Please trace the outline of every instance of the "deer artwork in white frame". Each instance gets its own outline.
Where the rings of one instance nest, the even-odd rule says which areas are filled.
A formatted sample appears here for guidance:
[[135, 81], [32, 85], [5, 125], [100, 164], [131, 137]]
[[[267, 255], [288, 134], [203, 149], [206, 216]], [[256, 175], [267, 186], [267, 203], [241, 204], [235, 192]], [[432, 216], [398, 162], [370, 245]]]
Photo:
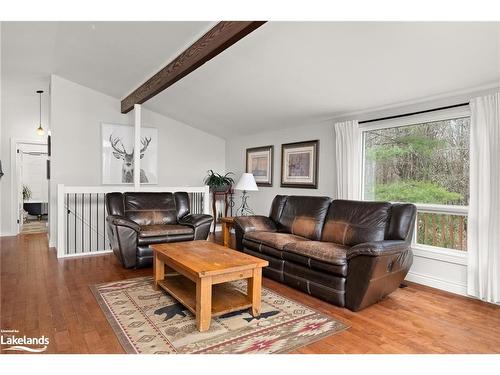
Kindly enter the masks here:
[[[134, 184], [134, 156], [135, 152], [134, 141], [134, 127], [128, 126], [102, 123], [103, 165], [103, 184]], [[141, 128], [140, 148], [140, 183], [147, 184], [153, 184], [157, 183], [157, 129], [146, 127]]]
[[[122, 183], [134, 183], [134, 148], [131, 153], [127, 153], [122, 141], [121, 138], [117, 137], [113, 138], [113, 135], [110, 135], [109, 140], [113, 149], [113, 155], [116, 159], [123, 160], [122, 171]], [[151, 137], [141, 137], [141, 143], [142, 147], [140, 151], [140, 158], [142, 159], [147, 148], [151, 141]], [[143, 169], [141, 167], [140, 172], [140, 183], [149, 183], [148, 179]]]

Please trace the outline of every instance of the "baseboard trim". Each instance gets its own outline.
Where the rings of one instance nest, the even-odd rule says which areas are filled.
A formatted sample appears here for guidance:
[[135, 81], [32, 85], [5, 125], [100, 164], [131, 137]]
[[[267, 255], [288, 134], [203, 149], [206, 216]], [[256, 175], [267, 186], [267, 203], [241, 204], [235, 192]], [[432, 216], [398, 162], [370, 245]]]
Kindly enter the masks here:
[[91, 256], [96, 256], [108, 254], [113, 252], [113, 250], [109, 249], [111, 250], [104, 250], [92, 252], [82, 253], [70, 254], [66, 254], [59, 256], [58, 255], [58, 259], [62, 259], [75, 258]]
[[467, 293], [467, 288], [466, 284], [459, 283], [432, 276], [427, 275], [410, 271], [406, 276], [405, 280], [413, 282], [431, 287], [449, 292], [460, 295], [470, 297]]
[[416, 245], [412, 245], [412, 249], [414, 256], [419, 257], [455, 264], [467, 266], [467, 252], [460, 252], [453, 250], [444, 249], [438, 248], [434, 248], [418, 244], [414, 244]]
[[6, 237], [17, 236], [17, 234], [16, 233], [12, 233], [6, 232], [4, 233], [0, 233], [0, 237]]

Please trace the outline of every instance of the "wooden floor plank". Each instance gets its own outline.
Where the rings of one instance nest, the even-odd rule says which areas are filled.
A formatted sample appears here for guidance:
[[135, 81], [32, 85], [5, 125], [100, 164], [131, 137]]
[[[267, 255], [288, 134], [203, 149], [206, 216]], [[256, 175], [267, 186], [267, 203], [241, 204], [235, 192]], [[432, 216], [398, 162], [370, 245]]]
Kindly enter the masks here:
[[[124, 353], [120, 345], [88, 286], [94, 284], [153, 274], [152, 269], [128, 270], [122, 268], [113, 254], [57, 261], [55, 250], [48, 248], [46, 234], [29, 234], [20, 237], [0, 237], [1, 292], [0, 326], [4, 329], [17, 329], [21, 335], [34, 336], [44, 335], [50, 338], [49, 353]], [[288, 297], [329, 315], [349, 325], [350, 329], [298, 349], [293, 353], [500, 353], [500, 307], [412, 283], [407, 288], [399, 289], [383, 301], [357, 313], [335, 306], [271, 280], [263, 278], [264, 286]], [[218, 235], [209, 237], [213, 241], [222, 243], [222, 237]]]

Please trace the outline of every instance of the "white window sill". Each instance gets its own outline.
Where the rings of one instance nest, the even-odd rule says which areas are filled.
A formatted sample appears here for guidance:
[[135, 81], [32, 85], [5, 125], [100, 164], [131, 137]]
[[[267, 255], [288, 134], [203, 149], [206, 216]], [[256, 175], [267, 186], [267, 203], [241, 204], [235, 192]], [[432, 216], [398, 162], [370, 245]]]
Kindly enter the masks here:
[[443, 248], [425, 245], [419, 244], [412, 244], [411, 246], [415, 256], [442, 261], [450, 263], [463, 265], [467, 265], [467, 260], [468, 256], [466, 251], [461, 251]]

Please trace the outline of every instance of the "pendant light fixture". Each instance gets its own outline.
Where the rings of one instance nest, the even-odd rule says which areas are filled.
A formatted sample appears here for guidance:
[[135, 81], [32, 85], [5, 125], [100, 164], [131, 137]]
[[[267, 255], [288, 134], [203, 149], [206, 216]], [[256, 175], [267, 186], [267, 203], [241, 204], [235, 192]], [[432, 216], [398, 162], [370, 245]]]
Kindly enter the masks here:
[[42, 136], [45, 134], [45, 131], [42, 126], [41, 115], [41, 103], [43, 90], [39, 90], [35, 92], [38, 94], [39, 94], [39, 126], [36, 130], [37, 135]]

